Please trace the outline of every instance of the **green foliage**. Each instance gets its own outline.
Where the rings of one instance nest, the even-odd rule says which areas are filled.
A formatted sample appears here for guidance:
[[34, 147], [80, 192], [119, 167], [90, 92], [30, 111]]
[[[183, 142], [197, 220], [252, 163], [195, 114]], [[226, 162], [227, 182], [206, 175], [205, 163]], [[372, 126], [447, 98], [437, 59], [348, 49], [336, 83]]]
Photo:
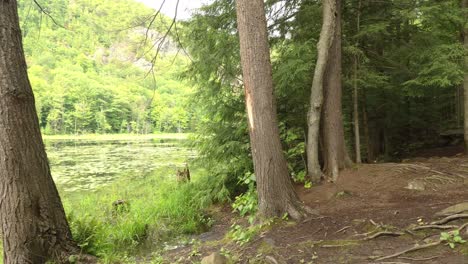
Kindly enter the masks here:
[[[40, 11], [33, 1], [19, 1], [19, 13], [23, 32], [24, 48], [27, 60], [30, 80], [34, 90], [41, 128], [46, 134], [119, 133], [132, 133], [145, 134], [155, 132], [179, 132], [193, 130], [195, 115], [187, 100], [193, 89], [185, 82], [178, 77], [188, 62], [187, 57], [177, 54], [177, 46], [169, 41], [154, 65], [155, 80], [148, 74], [155, 51], [149, 47], [143, 45], [146, 31], [147, 18], [153, 11], [143, 5], [130, 0], [120, 0], [114, 1], [104, 0], [92, 1], [86, 0], [66, 1], [46, 0], [40, 4], [49, 11], [58, 25]], [[159, 15], [149, 32], [155, 36], [165, 31], [169, 19]]]
[[244, 245], [252, 240], [257, 233], [258, 231], [258, 226], [253, 226], [246, 228], [245, 228], [240, 225], [235, 224], [231, 226], [231, 230], [229, 231], [228, 236], [230, 238], [240, 245]]
[[[85, 252], [99, 256], [105, 262], [112, 262], [133, 254], [144, 245], [150, 243], [156, 243], [185, 234], [191, 234], [204, 231], [212, 225], [212, 220], [204, 211], [216, 198], [212, 196], [206, 196], [205, 190], [210, 188], [211, 181], [205, 175], [203, 171], [194, 170], [194, 178], [191, 183], [180, 184], [175, 181], [175, 176], [169, 177], [168, 170], [145, 177], [133, 177], [122, 179], [108, 187], [104, 187], [94, 193], [65, 196], [64, 203], [71, 229], [75, 239]], [[112, 203], [118, 200], [122, 200], [129, 204], [125, 210], [117, 210]]]
[[[461, 127], [460, 87], [464, 75], [463, 60], [466, 53], [460, 41], [460, 30], [464, 22], [458, 1], [410, 1], [404, 0], [372, 2], [361, 1], [361, 10], [357, 0], [343, 3], [342, 37], [343, 57], [343, 115], [346, 137], [349, 149], [354, 136], [352, 128], [352, 93], [354, 82], [358, 86], [360, 118], [362, 131], [363, 157], [367, 161], [400, 159], [420, 147], [437, 146], [440, 132], [450, 128]], [[192, 19], [185, 23], [182, 41], [192, 58], [186, 77], [196, 85], [195, 99], [199, 114], [203, 117], [197, 128], [197, 144], [200, 150], [200, 160], [210, 168], [213, 176], [225, 179], [224, 183], [234, 196], [251, 190], [239, 180], [247, 173], [252, 172], [245, 113], [240, 69], [234, 1], [214, 1], [198, 11]], [[295, 181], [305, 183], [306, 159], [305, 152], [306, 118], [316, 54], [316, 47], [321, 27], [321, 1], [286, 1], [274, 0], [266, 2], [270, 38], [271, 56], [281, 136], [291, 175]], [[355, 73], [353, 65], [356, 58], [359, 65]], [[246, 198], [241, 196], [239, 204], [245, 203]], [[274, 12], [280, 5], [282, 12]]]
[[209, 169], [210, 174], [219, 184], [218, 189], [229, 191], [231, 198], [248, 190], [248, 186], [238, 180], [245, 175], [253, 171], [248, 135], [247, 121], [244, 109], [244, 101], [243, 88], [240, 80], [239, 53], [239, 46], [236, 31], [234, 1], [215, 1], [210, 5], [201, 8], [190, 21], [184, 24], [184, 29], [180, 32], [182, 42], [191, 56], [191, 62], [185, 76], [195, 87], [194, 97], [191, 104], [197, 107], [197, 115], [201, 117], [196, 128], [195, 145], [199, 153], [198, 160], [204, 167]]
[[233, 240], [240, 245], [244, 245], [248, 243], [260, 232], [272, 226], [275, 221], [275, 219], [266, 219], [263, 223], [259, 224], [251, 225], [247, 227], [237, 224], [233, 224], [230, 229], [230, 230], [227, 235], [229, 238]]
[[440, 236], [440, 240], [446, 243], [449, 247], [453, 249], [455, 248], [457, 244], [463, 244], [467, 242], [460, 236], [460, 231], [456, 230], [455, 231], [447, 232], [442, 232]]
[[253, 224], [258, 207], [258, 202], [256, 190], [256, 179], [254, 174], [250, 173], [246, 173], [240, 180], [240, 183], [248, 186], [248, 191], [236, 197], [234, 202], [232, 203], [232, 207], [234, 211], [239, 213], [241, 217], [249, 216], [249, 223]]

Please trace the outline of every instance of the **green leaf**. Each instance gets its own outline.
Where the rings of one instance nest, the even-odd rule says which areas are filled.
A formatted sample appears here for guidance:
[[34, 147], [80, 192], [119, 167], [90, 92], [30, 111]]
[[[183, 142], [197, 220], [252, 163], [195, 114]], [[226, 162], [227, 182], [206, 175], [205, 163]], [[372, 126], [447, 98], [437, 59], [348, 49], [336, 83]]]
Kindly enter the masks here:
[[445, 232], [442, 232], [441, 235], [440, 240], [442, 241], [446, 241], [451, 237], [449, 233]]

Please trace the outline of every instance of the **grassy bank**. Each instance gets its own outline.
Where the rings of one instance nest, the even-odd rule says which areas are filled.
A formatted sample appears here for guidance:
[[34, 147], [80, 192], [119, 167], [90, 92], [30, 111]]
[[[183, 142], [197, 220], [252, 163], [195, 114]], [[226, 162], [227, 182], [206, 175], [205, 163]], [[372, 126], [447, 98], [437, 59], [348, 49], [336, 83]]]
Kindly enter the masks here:
[[[209, 228], [212, 220], [204, 212], [206, 208], [210, 206], [214, 195], [221, 195], [218, 191], [212, 189], [212, 180], [202, 176], [202, 171], [196, 171], [191, 183], [177, 183], [169, 170], [143, 178], [126, 178], [92, 193], [76, 194], [62, 197], [67, 216], [74, 238], [85, 252], [98, 256], [103, 263], [135, 263], [137, 259], [144, 259], [158, 263], [159, 255], [153, 253], [162, 250], [166, 242], [179, 243], [176, 239], [188, 234], [203, 232]], [[125, 202], [117, 207], [112, 204], [120, 199]], [[0, 240], [0, 252], [4, 251]], [[2, 258], [0, 258], [0, 264], [4, 264]]]
[[[210, 226], [212, 221], [205, 211], [211, 204], [213, 200], [227, 197], [227, 193], [221, 189], [217, 189], [216, 179], [208, 177], [206, 172], [191, 166], [192, 181], [188, 183], [178, 183], [176, 179], [176, 164], [182, 164], [187, 158], [187, 152], [179, 149], [168, 152], [161, 147], [161, 154], [151, 156], [146, 148], [140, 150], [150, 162], [162, 164], [151, 172], [142, 169], [142, 172], [126, 171], [117, 164], [110, 166], [123, 173], [108, 183], [100, 185], [95, 189], [88, 189], [84, 191], [67, 191], [63, 184], [59, 186], [61, 196], [74, 237], [85, 252], [98, 256], [105, 263], [134, 263], [147, 257], [157, 263], [158, 256], [151, 254], [163, 249], [166, 242], [177, 244], [185, 235], [206, 231]], [[65, 135], [43, 136], [47, 140], [92, 140], [96, 141], [117, 140], [125, 141], [159, 139], [186, 139], [189, 134], [158, 134], [156, 135]], [[102, 153], [102, 149], [110, 146], [113, 150], [118, 149], [116, 145], [97, 144], [91, 146], [87, 145], [76, 147], [76, 152], [84, 154], [91, 153], [88, 148], [96, 148], [96, 153]], [[70, 171], [66, 171], [63, 175], [75, 179], [79, 179], [79, 173], [84, 174], [82, 178], [87, 181], [95, 179], [97, 175], [89, 176], [83, 173], [88, 167], [77, 167]], [[72, 153], [64, 156], [72, 161], [78, 160], [82, 161], [86, 158]], [[119, 159], [106, 159], [106, 163], [115, 162], [125, 162]], [[138, 159], [131, 152], [127, 159]], [[62, 156], [55, 157], [51, 151], [51, 157], [63, 160]], [[73, 163], [64, 165], [68, 167], [77, 165]], [[99, 164], [91, 163], [94, 167]], [[123, 156], [121, 151], [117, 154]]]
[[[193, 181], [189, 183], [176, 183], [174, 172], [163, 171], [144, 178], [126, 178], [119, 181], [94, 193], [76, 194], [70, 197], [64, 197], [63, 201], [74, 237], [83, 249], [85, 251], [99, 257], [107, 264], [117, 260], [121, 261], [127, 259], [129, 263], [134, 263], [136, 255], [145, 256], [162, 248], [163, 242], [188, 234], [201, 232], [209, 228], [212, 220], [203, 212], [211, 203], [214, 194], [211, 182], [205, 177], [201, 177], [202, 172], [198, 171], [194, 173]], [[115, 206], [114, 202], [121, 200], [121, 205]]]

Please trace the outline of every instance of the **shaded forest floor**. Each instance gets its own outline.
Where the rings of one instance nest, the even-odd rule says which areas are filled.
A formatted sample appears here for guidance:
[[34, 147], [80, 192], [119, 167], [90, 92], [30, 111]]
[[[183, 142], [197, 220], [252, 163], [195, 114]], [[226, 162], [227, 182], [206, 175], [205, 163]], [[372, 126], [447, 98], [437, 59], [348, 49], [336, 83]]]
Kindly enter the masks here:
[[[243, 222], [227, 208], [219, 209], [214, 214], [216, 222], [212, 230], [195, 238], [196, 243], [164, 253], [165, 257], [170, 263], [197, 263], [203, 257], [215, 252], [219, 252], [230, 257], [232, 263], [401, 263], [445, 263], [456, 264], [468, 263], [468, 244], [457, 244], [453, 250], [445, 242], [393, 258], [377, 261], [378, 257], [387, 256], [418, 245], [437, 244], [443, 231], [439, 229], [425, 229], [417, 231], [413, 228], [423, 226], [445, 217], [436, 214], [449, 206], [468, 201], [468, 157], [457, 155], [451, 157], [436, 157], [410, 159], [400, 163], [366, 164], [344, 171], [337, 184], [325, 184], [307, 189], [301, 186], [297, 187], [301, 199], [309, 206], [317, 211], [317, 215], [299, 223], [288, 221], [278, 221], [259, 231], [251, 241], [241, 246], [225, 236], [234, 222]], [[465, 217], [442, 225], [452, 225], [448, 232], [468, 221]], [[465, 227], [460, 234], [463, 238], [468, 238], [468, 232]]]

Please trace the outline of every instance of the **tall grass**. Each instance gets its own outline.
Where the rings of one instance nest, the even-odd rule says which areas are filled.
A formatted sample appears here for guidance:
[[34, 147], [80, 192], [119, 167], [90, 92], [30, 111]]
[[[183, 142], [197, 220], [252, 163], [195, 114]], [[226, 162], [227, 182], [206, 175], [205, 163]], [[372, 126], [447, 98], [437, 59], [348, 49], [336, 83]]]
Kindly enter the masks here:
[[[211, 205], [213, 200], [228, 196], [227, 191], [221, 187], [217, 189], [213, 180], [206, 177], [194, 177], [194, 181], [187, 183], [176, 183], [175, 177], [162, 177], [161, 172], [147, 177], [123, 179], [94, 193], [65, 197], [64, 204], [68, 219], [75, 239], [85, 252], [98, 256], [105, 262], [109, 263], [138, 253], [141, 249], [146, 247], [154, 250], [163, 241], [185, 234], [201, 232], [207, 229], [211, 223], [210, 217], [204, 213], [204, 209]], [[124, 203], [116, 207], [112, 203], [121, 199]]]
[[[209, 177], [205, 171], [192, 168], [192, 181], [187, 183], [177, 183], [173, 165], [160, 169], [155, 173], [143, 176], [124, 176], [112, 184], [104, 186], [97, 190], [77, 193], [61, 192], [62, 199], [73, 236], [84, 252], [98, 256], [103, 263], [134, 263], [154, 251], [161, 250], [165, 242], [184, 235], [202, 232], [208, 229], [212, 222], [205, 210], [215, 201], [221, 201], [230, 196], [223, 184], [224, 180], [221, 176], [216, 178]], [[120, 200], [124, 202], [120, 205], [114, 207], [113, 203]], [[2, 250], [0, 240], [0, 252]], [[0, 264], [3, 262], [0, 257]]]

